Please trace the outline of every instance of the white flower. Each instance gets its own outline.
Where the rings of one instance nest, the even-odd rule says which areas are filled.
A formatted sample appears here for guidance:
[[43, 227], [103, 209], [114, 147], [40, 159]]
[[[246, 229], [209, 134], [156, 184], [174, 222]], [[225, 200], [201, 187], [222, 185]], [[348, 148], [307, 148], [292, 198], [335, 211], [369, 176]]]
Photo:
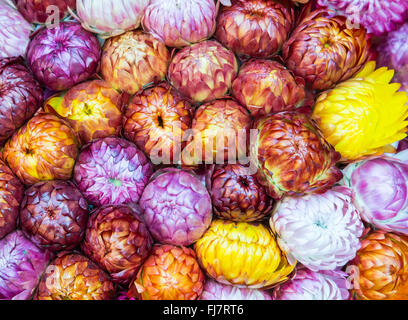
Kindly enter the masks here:
[[297, 260], [313, 271], [324, 270], [333, 270], [344, 265], [355, 257], [357, 251], [360, 247], [359, 237], [363, 234], [364, 228], [357, 210], [351, 202], [351, 190], [345, 187], [336, 187], [324, 194], [317, 194], [300, 197], [286, 198], [278, 205], [270, 221], [271, 227], [277, 235], [279, 244], [282, 250], [286, 251], [290, 260]]
[[79, 17], [76, 17], [82, 22], [82, 26], [88, 31], [100, 34], [101, 38], [106, 38], [122, 34], [130, 30], [137, 29], [140, 25], [142, 16], [147, 5], [149, 4], [150, 0], [77, 0], [77, 13]]

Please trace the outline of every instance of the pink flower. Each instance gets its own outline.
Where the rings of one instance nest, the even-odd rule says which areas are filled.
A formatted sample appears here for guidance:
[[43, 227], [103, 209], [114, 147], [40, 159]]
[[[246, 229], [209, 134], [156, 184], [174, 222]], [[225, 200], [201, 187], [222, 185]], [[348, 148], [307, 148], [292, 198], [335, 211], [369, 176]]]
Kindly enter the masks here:
[[275, 289], [273, 295], [273, 300], [348, 300], [350, 296], [347, 286], [347, 274], [343, 272], [335, 270], [336, 271], [325, 271], [315, 272], [301, 266], [297, 271], [296, 276], [292, 279], [276, 288]]
[[378, 35], [383, 35], [398, 28], [404, 21], [408, 14], [408, 1], [404, 0], [318, 0], [318, 5], [334, 9], [337, 13], [348, 17], [353, 24], [361, 23], [369, 32]]
[[289, 260], [297, 260], [311, 270], [315, 271], [324, 270], [333, 270], [344, 265], [355, 257], [357, 251], [360, 247], [360, 238], [364, 231], [364, 227], [357, 210], [352, 203], [351, 190], [345, 187], [336, 187], [323, 194], [313, 194], [301, 197], [288, 197], [279, 203], [270, 221], [271, 227], [277, 235], [278, 242], [282, 250], [286, 252]]

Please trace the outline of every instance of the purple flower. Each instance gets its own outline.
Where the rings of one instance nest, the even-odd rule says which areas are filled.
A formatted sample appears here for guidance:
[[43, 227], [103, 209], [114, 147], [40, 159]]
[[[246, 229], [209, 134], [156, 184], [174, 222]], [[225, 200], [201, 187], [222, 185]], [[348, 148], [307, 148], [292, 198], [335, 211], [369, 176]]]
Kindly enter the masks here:
[[30, 35], [33, 29], [32, 25], [30, 25], [18, 11], [3, 2], [0, 2], [0, 58], [23, 56], [25, 56], [28, 45], [30, 41]]
[[149, 179], [153, 172], [153, 166], [144, 154], [132, 143], [126, 140], [115, 137], [110, 137], [98, 140], [84, 147], [80, 155], [74, 170], [74, 180], [89, 202], [97, 206], [126, 204], [133, 202], [137, 203]]
[[242, 288], [234, 286], [218, 283], [216, 280], [208, 279], [205, 284], [203, 292], [201, 296], [200, 300], [210, 300], [214, 301], [225, 300], [272, 300], [271, 296], [267, 292], [260, 290], [256, 289]]
[[380, 54], [378, 56], [378, 66], [380, 67], [385, 66], [395, 70], [394, 82], [398, 82], [402, 84], [401, 90], [405, 90], [408, 94], [408, 43], [407, 39], [408, 31], [408, 23], [405, 23], [402, 27], [395, 31], [388, 34], [386, 38], [382, 39], [377, 50]]
[[37, 247], [25, 237], [20, 230], [10, 234], [0, 241], [0, 299], [5, 300], [27, 300], [31, 298], [34, 290], [37, 286], [42, 275], [50, 260], [50, 253]]
[[84, 30], [79, 23], [73, 22], [63, 22], [52, 28], [44, 28], [39, 31], [29, 45], [27, 54], [28, 64], [36, 77], [41, 83], [50, 89], [60, 91], [68, 89], [79, 83], [88, 79], [97, 72], [99, 62], [101, 54], [101, 49], [97, 38], [92, 34]]
[[350, 164], [344, 171], [344, 179], [342, 183], [352, 189], [352, 197], [354, 205], [356, 206], [363, 220], [382, 230], [390, 232], [396, 232], [408, 235], [408, 160], [399, 160], [408, 156], [408, 151], [404, 151], [393, 158], [384, 156]]
[[334, 9], [338, 15], [339, 14], [348, 17], [353, 24], [360, 24], [366, 28], [371, 33], [378, 36], [383, 35], [398, 28], [404, 21], [408, 14], [408, 1], [404, 0], [318, 0], [317, 3], [322, 6]]
[[146, 223], [150, 231], [155, 239], [164, 244], [187, 246], [200, 239], [211, 223], [212, 217], [212, 209], [210, 196], [206, 188], [196, 176], [188, 172], [179, 169], [171, 168], [157, 173], [150, 183], [146, 187], [140, 200], [140, 206], [144, 211], [143, 215]]

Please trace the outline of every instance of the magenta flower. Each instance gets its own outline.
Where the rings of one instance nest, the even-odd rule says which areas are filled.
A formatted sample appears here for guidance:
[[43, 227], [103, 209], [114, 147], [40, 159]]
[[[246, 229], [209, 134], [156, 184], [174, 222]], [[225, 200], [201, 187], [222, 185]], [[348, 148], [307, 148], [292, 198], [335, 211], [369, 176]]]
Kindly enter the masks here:
[[140, 205], [144, 212], [143, 215], [146, 223], [154, 238], [161, 243], [182, 246], [188, 246], [200, 239], [211, 223], [212, 217], [212, 209], [210, 196], [206, 188], [196, 176], [189, 172], [173, 168], [157, 172], [155, 176], [145, 189], [140, 200]]
[[404, 0], [318, 0], [317, 3], [322, 6], [334, 9], [336, 13], [348, 17], [351, 23], [358, 27], [359, 23], [370, 32], [378, 36], [383, 35], [398, 28], [404, 21], [408, 14], [408, 1]]
[[35, 246], [32, 242], [25, 238], [20, 230], [10, 234], [0, 241], [0, 300], [27, 300], [31, 298], [34, 290], [38, 285], [40, 278], [48, 264], [50, 259], [50, 253]]
[[97, 206], [126, 204], [133, 202], [137, 203], [149, 179], [153, 172], [153, 166], [144, 154], [132, 143], [126, 140], [115, 137], [110, 137], [98, 140], [84, 147], [80, 155], [74, 170], [74, 180], [89, 202]]
[[342, 183], [352, 189], [353, 195], [353, 202], [357, 208], [363, 220], [382, 230], [390, 232], [396, 232], [408, 235], [408, 159], [400, 160], [408, 157], [408, 150], [399, 154], [394, 158], [385, 157], [385, 156], [350, 164], [344, 171], [344, 179]]
[[378, 56], [378, 66], [380, 67], [385, 66], [391, 69], [395, 70], [394, 82], [397, 82], [402, 84], [401, 90], [408, 92], [408, 43], [407, 39], [408, 31], [408, 23], [405, 23], [402, 27], [395, 31], [389, 33], [386, 38], [381, 41], [377, 50], [380, 54]]
[[100, 45], [96, 37], [91, 33], [83, 29], [79, 23], [73, 22], [62, 22], [57, 26], [50, 28], [44, 28], [39, 31], [29, 45], [27, 54], [28, 64], [38, 81], [50, 89], [60, 91], [68, 89], [79, 83], [88, 79], [96, 73], [98, 68], [101, 52]]

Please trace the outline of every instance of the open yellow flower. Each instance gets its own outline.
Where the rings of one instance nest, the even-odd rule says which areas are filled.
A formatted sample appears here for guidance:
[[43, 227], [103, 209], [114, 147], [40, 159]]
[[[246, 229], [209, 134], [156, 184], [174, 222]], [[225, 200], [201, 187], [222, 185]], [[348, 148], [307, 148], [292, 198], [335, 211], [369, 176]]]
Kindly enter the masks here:
[[376, 63], [371, 61], [353, 78], [338, 85], [333, 89], [325, 92], [318, 98], [313, 115], [328, 142], [341, 154], [344, 161], [358, 160], [369, 156], [395, 152], [391, 144], [406, 137], [408, 112], [408, 95], [404, 92], [397, 92], [402, 86], [398, 83], [390, 83], [395, 72], [384, 67], [376, 70]]

